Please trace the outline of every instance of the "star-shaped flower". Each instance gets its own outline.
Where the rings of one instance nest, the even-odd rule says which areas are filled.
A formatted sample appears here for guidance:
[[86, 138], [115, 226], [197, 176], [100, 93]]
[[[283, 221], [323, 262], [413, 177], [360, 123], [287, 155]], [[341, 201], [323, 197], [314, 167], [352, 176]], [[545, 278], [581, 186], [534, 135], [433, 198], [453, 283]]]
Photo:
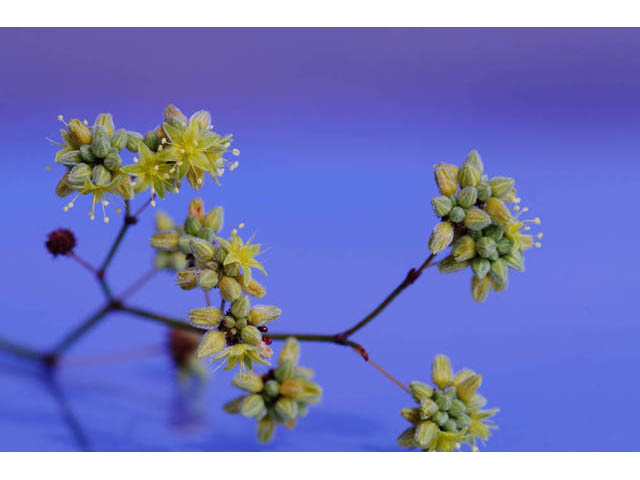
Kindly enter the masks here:
[[164, 198], [166, 191], [172, 187], [172, 168], [165, 160], [165, 156], [161, 153], [152, 152], [143, 142], [139, 142], [138, 148], [139, 160], [134, 159], [135, 164], [124, 166], [121, 170], [128, 174], [136, 177], [134, 185], [134, 190], [136, 194], [151, 189], [152, 205], [155, 206], [155, 201], [154, 196], [157, 195], [161, 198]]
[[248, 239], [246, 243], [234, 231], [230, 240], [227, 240], [219, 237], [215, 237], [216, 240], [228, 253], [224, 261], [224, 266], [233, 263], [238, 263], [242, 268], [243, 281], [244, 285], [248, 285], [252, 278], [251, 268], [258, 268], [263, 274], [268, 275], [261, 264], [254, 258], [263, 252], [261, 248], [262, 244], [252, 244], [253, 236]]

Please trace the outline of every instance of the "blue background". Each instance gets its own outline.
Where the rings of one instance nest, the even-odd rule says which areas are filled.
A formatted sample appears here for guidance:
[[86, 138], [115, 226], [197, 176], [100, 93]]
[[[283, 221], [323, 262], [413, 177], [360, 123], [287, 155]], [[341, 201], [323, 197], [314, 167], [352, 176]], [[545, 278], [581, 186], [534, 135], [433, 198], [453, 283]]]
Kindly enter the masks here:
[[[115, 236], [119, 223], [88, 222], [86, 198], [66, 215], [53, 190], [62, 168], [46, 171], [56, 149], [44, 139], [58, 136], [57, 114], [93, 120], [101, 110], [113, 113], [117, 125], [142, 131], [158, 125], [165, 103], [177, 103], [187, 114], [201, 108], [211, 109], [217, 132], [235, 134], [241, 167], [216, 187], [209, 181], [201, 192], [208, 207], [224, 204], [228, 229], [241, 221], [271, 250], [265, 255], [267, 302], [282, 306], [284, 313], [271, 330], [337, 333], [363, 316], [427, 255], [427, 239], [435, 220], [428, 203], [435, 192], [431, 166], [439, 162], [461, 163], [470, 149], [478, 148], [490, 175], [512, 175], [530, 215], [542, 217], [543, 249], [528, 252], [526, 273], [512, 273], [508, 292], [476, 305], [469, 295], [469, 272], [444, 277], [431, 269], [355, 339], [365, 345], [373, 358], [404, 381], [428, 378], [432, 356], [447, 353], [457, 368], [470, 367], [484, 374], [483, 392], [500, 411], [497, 430], [486, 450], [638, 450], [639, 334], [636, 306], [640, 127], [640, 31], [625, 29], [415, 29], [18, 30], [0, 29], [0, 144], [2, 148], [2, 265], [0, 334], [42, 348], [51, 346], [101, 302], [101, 291], [85, 271], [72, 261], [52, 258], [42, 246], [48, 231], [65, 225], [77, 232], [79, 254], [97, 264]], [[258, 450], [253, 421], [221, 412], [221, 404], [235, 396], [228, 373], [219, 371], [200, 392], [186, 392], [177, 385], [170, 361], [162, 351], [166, 328], [124, 315], [112, 315], [73, 348], [52, 384], [32, 364], [0, 354], [0, 450]], [[325, 397], [293, 431], [279, 430], [269, 450], [399, 450], [394, 438], [407, 427], [398, 412], [413, 401], [348, 349], [333, 345], [303, 344], [302, 363], [315, 369]], [[152, 215], [147, 211], [116, 257], [109, 278], [118, 292], [151, 265]], [[132, 300], [135, 304], [181, 317], [204, 302], [200, 293], [177, 290], [170, 275], [160, 275]], [[139, 349], [159, 352], [126, 362], [87, 362], [87, 356]], [[181, 220], [193, 192], [186, 187], [181, 195], [169, 197], [159, 206]]]

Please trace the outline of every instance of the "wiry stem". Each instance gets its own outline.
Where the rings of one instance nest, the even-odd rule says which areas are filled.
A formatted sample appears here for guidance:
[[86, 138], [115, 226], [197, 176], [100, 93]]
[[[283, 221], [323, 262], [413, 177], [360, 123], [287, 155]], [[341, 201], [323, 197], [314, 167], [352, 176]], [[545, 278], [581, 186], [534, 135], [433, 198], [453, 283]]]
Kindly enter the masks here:
[[42, 353], [30, 348], [10, 341], [0, 337], [0, 349], [18, 356], [29, 359], [36, 360], [43, 360], [44, 355]]
[[94, 275], [97, 275], [97, 269], [92, 265], [81, 257], [76, 254], [76, 253], [72, 251], [65, 255], [74, 260], [78, 263], [84, 268]]
[[139, 279], [124, 290], [118, 297], [119, 300], [122, 301], [130, 297], [142, 287], [158, 273], [158, 270], [154, 267], [153, 267], [148, 271]]
[[111, 306], [107, 305], [96, 312], [81, 324], [64, 337], [53, 349], [51, 355], [57, 357], [71, 346], [79, 338], [96, 325], [99, 321], [103, 319], [107, 313], [111, 310]]
[[[123, 224], [112, 246], [106, 256], [97, 273], [99, 279], [104, 283], [104, 275], [120, 245], [129, 227], [137, 222], [137, 218], [130, 215], [130, 204], [128, 200], [125, 200], [125, 215]], [[106, 295], [110, 298], [113, 296], [110, 293]]]

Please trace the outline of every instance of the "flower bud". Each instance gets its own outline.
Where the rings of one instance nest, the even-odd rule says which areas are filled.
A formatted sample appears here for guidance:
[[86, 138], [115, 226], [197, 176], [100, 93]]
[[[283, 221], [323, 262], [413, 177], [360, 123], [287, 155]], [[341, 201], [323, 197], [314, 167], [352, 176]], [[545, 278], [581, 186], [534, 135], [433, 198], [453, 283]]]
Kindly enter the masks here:
[[265, 410], [265, 405], [264, 400], [262, 396], [258, 394], [253, 394], [245, 397], [242, 403], [241, 408], [241, 414], [246, 417], [256, 417], [262, 414]]
[[487, 213], [479, 208], [475, 207], [471, 207], [468, 211], [464, 220], [465, 226], [471, 230], [475, 231], [479, 231], [491, 224], [491, 219]]
[[193, 199], [189, 202], [188, 211], [188, 217], [194, 217], [202, 224], [204, 217], [204, 212], [205, 212], [203, 199], [199, 197]]
[[416, 408], [403, 408], [400, 413], [403, 417], [411, 423], [414, 424], [418, 423], [421, 419], [420, 414], [420, 409]]
[[471, 418], [467, 415], [466, 414], [462, 414], [455, 419], [456, 426], [460, 429], [464, 429], [464, 428], [468, 427], [471, 422]]
[[180, 271], [184, 270], [187, 266], [187, 262], [186, 257], [182, 252], [173, 252], [169, 254], [169, 266], [172, 270], [176, 271]]
[[436, 403], [439, 410], [443, 411], [447, 411], [450, 409], [452, 401], [451, 397], [448, 395], [443, 395], [438, 398], [435, 403]]
[[262, 298], [266, 295], [266, 291], [265, 287], [258, 282], [252, 278], [246, 286], [243, 282], [241, 285], [243, 291], [254, 297], [258, 298]]
[[456, 207], [453, 207], [449, 215], [449, 220], [455, 223], [459, 223], [463, 221], [464, 221], [466, 214], [465, 210], [463, 208], [459, 206], [454, 206]]
[[478, 152], [474, 148], [467, 156], [465, 160], [465, 164], [468, 164], [475, 168], [481, 175], [484, 170], [484, 166], [480, 156]]
[[91, 132], [88, 127], [83, 124], [80, 120], [76, 119], [71, 119], [68, 124], [68, 129], [72, 139], [76, 144], [81, 145], [90, 144], [93, 138]]
[[452, 224], [448, 221], [444, 221], [437, 224], [432, 233], [429, 242], [429, 247], [432, 253], [436, 254], [443, 250], [450, 245], [453, 239], [454, 232]]
[[190, 243], [190, 250], [196, 259], [202, 262], [205, 262], [213, 259], [215, 251], [215, 249], [213, 245], [205, 240], [196, 237], [192, 237]]
[[497, 260], [491, 262], [490, 274], [498, 283], [502, 284], [506, 284], [508, 275], [507, 265], [502, 259], [498, 258]]
[[249, 325], [241, 329], [241, 337], [244, 342], [251, 345], [258, 345], [262, 340], [262, 335], [260, 331], [255, 327], [251, 325]]
[[208, 213], [204, 219], [203, 222], [205, 226], [212, 229], [216, 234], [222, 230], [224, 222], [224, 212], [223, 207], [216, 207]]
[[170, 216], [163, 212], [157, 212], [155, 219], [155, 227], [157, 231], [161, 232], [170, 230], [174, 228], [174, 223]]
[[210, 123], [211, 119], [210, 113], [204, 110], [200, 110], [191, 116], [191, 120], [194, 120], [200, 129], [206, 129]]
[[487, 403], [487, 399], [480, 394], [475, 393], [471, 398], [471, 399], [465, 402], [467, 406], [469, 411], [476, 411], [484, 407]]
[[449, 420], [449, 415], [445, 412], [439, 411], [433, 415], [432, 419], [437, 425], [441, 426], [445, 424], [445, 422]]
[[415, 435], [415, 427], [410, 427], [403, 432], [397, 439], [397, 442], [399, 446], [407, 448], [411, 448], [415, 447], [414, 437]]
[[111, 149], [111, 144], [108, 138], [103, 137], [101, 138], [94, 138], [91, 145], [91, 150], [94, 155], [98, 158], [103, 159], [107, 156]]
[[474, 274], [477, 279], [482, 279], [486, 276], [490, 269], [490, 264], [489, 260], [481, 257], [475, 257], [471, 262], [471, 267]]
[[457, 262], [454, 257], [450, 255], [438, 263], [438, 268], [441, 273], [454, 273], [464, 269], [470, 264], [466, 261], [461, 262]]
[[196, 353], [197, 358], [204, 358], [218, 353], [223, 350], [226, 346], [225, 334], [223, 332], [216, 330], [209, 330], [203, 337]]
[[449, 432], [456, 432], [457, 430], [457, 426], [456, 421], [451, 418], [449, 418], [442, 426], [442, 430]]
[[57, 196], [63, 198], [69, 195], [75, 191], [72, 186], [68, 182], [68, 178], [69, 174], [66, 172], [57, 183], [55, 191]]
[[229, 329], [234, 327], [236, 323], [235, 318], [231, 316], [226, 316], [223, 318], [223, 322], [222, 322], [225, 328]]
[[482, 383], [482, 376], [478, 373], [467, 378], [456, 387], [457, 393], [458, 398], [464, 402], [468, 402], [473, 396], [481, 385]]
[[476, 253], [476, 248], [474, 240], [470, 236], [466, 235], [458, 239], [454, 246], [452, 250], [452, 254], [456, 262], [461, 262], [472, 259]]
[[412, 395], [414, 399], [418, 402], [422, 402], [422, 401], [431, 397], [433, 393], [433, 387], [422, 382], [417, 381], [413, 381], [409, 383], [409, 388]]
[[438, 404], [429, 398], [425, 398], [425, 399], [421, 401], [419, 409], [420, 413], [420, 417], [422, 420], [426, 420], [432, 417], [439, 409]]
[[268, 417], [263, 417], [258, 423], [258, 441], [261, 443], [266, 443], [270, 442], [273, 437], [275, 431], [276, 423], [274, 420]]
[[179, 235], [178, 240], [178, 250], [186, 255], [191, 255], [191, 241], [194, 237], [190, 235]]
[[300, 352], [300, 347], [299, 343], [297, 339], [293, 337], [289, 337], [285, 342], [279, 355], [279, 362], [289, 361], [294, 364], [298, 364]]
[[295, 419], [298, 415], [298, 407], [297, 402], [293, 399], [285, 397], [281, 397], [274, 405], [275, 411], [286, 420], [291, 420]]
[[107, 128], [103, 125], [96, 124], [94, 127], [93, 132], [93, 141], [94, 143], [96, 139], [103, 138], [108, 138], [110, 134], [108, 133]]
[[233, 414], [235, 414], [240, 413], [241, 409], [242, 402], [244, 401], [245, 397], [246, 396], [241, 396], [229, 402], [228, 402], [223, 405], [223, 410], [228, 413]]
[[76, 240], [73, 232], [67, 229], [58, 229], [49, 233], [45, 245], [47, 249], [54, 257], [58, 255], [66, 255], [71, 252], [76, 245]]
[[223, 267], [225, 275], [229, 276], [230, 277], [237, 277], [240, 275], [241, 269], [240, 264], [237, 262], [233, 262], [227, 264]]
[[510, 239], [506, 237], [502, 238], [497, 241], [497, 251], [500, 255], [504, 255], [508, 254], [512, 252], [514, 246], [514, 242]]
[[89, 164], [98, 162], [98, 158], [92, 153], [91, 146], [89, 145], [82, 145], [79, 149], [82, 159], [85, 163], [89, 163]]
[[457, 399], [455, 399], [451, 401], [450, 409], [449, 407], [448, 413], [452, 416], [457, 417], [465, 413], [466, 413], [466, 408], [465, 404], [461, 401]]
[[504, 234], [504, 230], [501, 226], [497, 225], [490, 225], [483, 230], [483, 236], [491, 238], [497, 242], [502, 239]]
[[111, 182], [112, 178], [111, 173], [102, 165], [96, 165], [92, 170], [92, 180], [94, 184], [101, 186], [107, 185]]
[[115, 190], [123, 199], [130, 200], [134, 197], [134, 192], [133, 185], [128, 175], [121, 172], [115, 175], [117, 179], [119, 179], [115, 186]]
[[515, 251], [506, 255], [500, 258], [506, 263], [506, 265], [510, 268], [517, 271], [521, 271], [521, 272], [525, 270], [524, 262], [524, 258], [520, 251]]
[[491, 286], [491, 282], [489, 277], [485, 276], [481, 279], [475, 276], [472, 279], [472, 286], [471, 290], [473, 299], [477, 302], [482, 303], [486, 298], [490, 290]]
[[122, 165], [122, 160], [119, 154], [116, 149], [112, 148], [104, 159], [103, 163], [105, 167], [109, 170], [113, 172], [117, 171]]
[[255, 305], [251, 310], [248, 315], [248, 322], [253, 325], [262, 325], [270, 322], [279, 318], [282, 312], [281, 309], [275, 306], [263, 305]]
[[264, 390], [267, 395], [271, 397], [275, 397], [279, 395], [280, 384], [275, 380], [271, 379], [266, 382], [264, 386]]
[[185, 221], [184, 225], [184, 229], [187, 234], [194, 236], [198, 234], [202, 226], [200, 222], [196, 216], [189, 215]]
[[486, 202], [487, 199], [491, 197], [492, 193], [492, 191], [489, 183], [481, 181], [476, 187], [477, 191], [478, 200], [483, 201], [481, 202]]
[[98, 116], [95, 122], [96, 128], [101, 127], [104, 129], [106, 136], [113, 135], [115, 127], [111, 113], [102, 113], [98, 115]]
[[235, 375], [232, 381], [232, 385], [242, 390], [252, 393], [257, 393], [262, 390], [264, 385], [260, 375], [250, 372], [246, 372]]
[[85, 163], [79, 163], [74, 167], [70, 170], [67, 178], [67, 182], [72, 186], [82, 187], [86, 181], [90, 179], [92, 171], [90, 166]]
[[178, 242], [179, 236], [177, 232], [170, 231], [172, 232], [165, 232], [157, 233], [152, 235], [150, 241], [150, 246], [154, 248], [159, 250], [171, 252], [175, 251], [178, 247]]
[[295, 373], [295, 364], [288, 360], [280, 362], [279, 366], [275, 369], [274, 374], [277, 380], [281, 383], [289, 379], [294, 377]]
[[200, 327], [211, 328], [218, 326], [224, 315], [218, 308], [212, 307], [209, 306], [190, 310], [189, 315], [190, 322], [195, 325]]
[[433, 198], [431, 204], [432, 202], [432, 207], [435, 214], [439, 217], [443, 217], [449, 214], [453, 206], [452, 202], [447, 196], [442, 195]]
[[422, 449], [427, 449], [433, 442], [438, 434], [439, 430], [438, 426], [434, 423], [430, 421], [426, 421], [418, 424], [415, 429], [414, 440], [417, 445]]
[[486, 211], [493, 220], [497, 223], [501, 225], [506, 225], [511, 219], [511, 214], [508, 208], [502, 201], [496, 198], [492, 197], [487, 200], [486, 205]]
[[460, 169], [458, 173], [457, 179], [459, 184], [463, 187], [473, 186], [474, 187], [479, 183], [480, 179], [480, 173], [473, 166], [469, 164], [464, 164]]
[[432, 367], [432, 377], [433, 381], [439, 388], [443, 388], [451, 382], [452, 378], [452, 371], [450, 361], [445, 355], [439, 354], [434, 359]]
[[172, 104], [168, 104], [165, 109], [164, 114], [165, 121], [173, 120], [180, 124], [185, 125], [187, 124], [187, 119], [186, 117], [179, 108]]
[[189, 290], [195, 288], [197, 285], [197, 269], [188, 269], [177, 273], [177, 278], [176, 282], [178, 286], [184, 290]]
[[514, 179], [507, 177], [494, 177], [489, 181], [490, 187], [491, 185], [492, 196], [498, 198], [503, 198], [508, 193], [512, 190], [515, 183]]
[[247, 326], [248, 324], [245, 317], [240, 319], [236, 319], [235, 323], [235, 327], [239, 330], [241, 330]]
[[503, 282], [498, 279], [494, 277], [491, 277], [491, 282], [493, 290], [498, 293], [506, 291], [508, 286], [508, 279], [507, 279]]
[[128, 132], [124, 129], [117, 129], [113, 134], [110, 139], [111, 147], [116, 149], [118, 151], [122, 150], [127, 145], [128, 137]]
[[296, 378], [292, 378], [284, 381], [280, 386], [279, 392], [281, 395], [295, 399], [299, 399], [303, 396], [304, 390], [302, 383]]
[[149, 130], [145, 135], [143, 141], [146, 146], [152, 151], [156, 151], [159, 145], [160, 145], [160, 141], [155, 131], [151, 130]]
[[67, 152], [56, 158], [56, 162], [64, 165], [70, 167], [72, 167], [82, 162], [83, 159], [80, 150], [72, 150]]
[[446, 164], [439, 164], [434, 167], [434, 174], [436, 183], [440, 191], [443, 195], [448, 197], [454, 195], [458, 189], [458, 185], [456, 181], [456, 174], [450, 166]]
[[138, 147], [139, 143], [143, 141], [143, 137], [140, 133], [132, 131], [127, 131], [127, 140], [126, 147], [129, 151], [134, 153], [138, 151]]
[[238, 319], [246, 317], [249, 313], [250, 309], [250, 303], [249, 299], [245, 294], [239, 298], [237, 300], [233, 301], [230, 309], [232, 315]]
[[[240, 285], [234, 278], [223, 276], [219, 283], [220, 293], [225, 300], [232, 301], [236, 300], [241, 295], [242, 291]], [[251, 320], [249, 320], [252, 324]]]
[[457, 201], [458, 205], [464, 208], [469, 208], [475, 204], [478, 198], [477, 191], [476, 187], [468, 186], [461, 189], [457, 197]]
[[494, 257], [496, 254], [497, 256], [496, 241], [489, 237], [481, 237], [476, 243], [476, 248], [478, 255], [484, 258], [489, 258]]

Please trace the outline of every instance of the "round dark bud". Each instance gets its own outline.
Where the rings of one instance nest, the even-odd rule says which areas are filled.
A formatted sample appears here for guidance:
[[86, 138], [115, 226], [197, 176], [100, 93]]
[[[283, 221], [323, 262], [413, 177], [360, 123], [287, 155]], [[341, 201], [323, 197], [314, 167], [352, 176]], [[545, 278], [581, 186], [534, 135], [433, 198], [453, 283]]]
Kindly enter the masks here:
[[270, 345], [272, 344], [272, 340], [271, 338], [267, 336], [263, 336], [263, 338], [262, 339], [265, 344], [266, 345]]
[[47, 240], [45, 244], [47, 249], [54, 257], [58, 255], [65, 255], [71, 252], [76, 245], [76, 240], [74, 235], [69, 229], [58, 229], [49, 233]]
[[257, 328], [260, 332], [264, 333], [268, 331], [268, 328], [265, 326], [258, 326]]

